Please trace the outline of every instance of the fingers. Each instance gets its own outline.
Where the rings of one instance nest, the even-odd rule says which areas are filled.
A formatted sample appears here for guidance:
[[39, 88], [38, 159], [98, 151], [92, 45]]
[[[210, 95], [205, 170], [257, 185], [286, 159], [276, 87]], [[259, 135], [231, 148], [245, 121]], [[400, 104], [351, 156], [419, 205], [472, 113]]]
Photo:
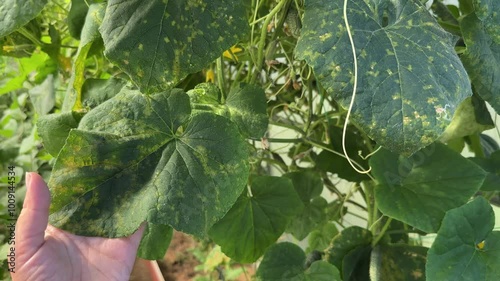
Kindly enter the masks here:
[[47, 186], [41, 177], [35, 173], [26, 173], [26, 181], [27, 191], [22, 211], [18, 219], [16, 227], [16, 243], [20, 250], [19, 252], [28, 257], [30, 257], [40, 248], [44, 241], [44, 237], [45, 229], [47, 228], [50, 202], [50, 193]]
[[145, 229], [147, 222], [143, 222], [135, 233], [132, 234], [129, 238], [133, 245], [135, 245], [135, 249], [136, 248], [138, 247]]

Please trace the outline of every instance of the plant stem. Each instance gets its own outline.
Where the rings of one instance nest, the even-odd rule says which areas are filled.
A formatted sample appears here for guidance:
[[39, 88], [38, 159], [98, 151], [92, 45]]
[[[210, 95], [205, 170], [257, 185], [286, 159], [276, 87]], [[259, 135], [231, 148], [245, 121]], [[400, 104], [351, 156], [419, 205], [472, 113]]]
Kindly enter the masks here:
[[382, 229], [375, 239], [372, 242], [372, 246], [378, 245], [376, 244], [382, 239], [390, 225], [391, 221], [392, 223], [392, 218], [388, 218]]
[[260, 39], [259, 41], [257, 53], [257, 63], [256, 68], [251, 80], [251, 83], [255, 83], [255, 82], [261, 71], [263, 64], [264, 49], [267, 35], [267, 27], [270, 23], [272, 19], [282, 8], [289, 0], [282, 0], [278, 2], [278, 3], [270, 12], [266, 17], [266, 18], [261, 29]]
[[216, 61], [216, 69], [217, 81], [219, 88], [221, 92], [221, 101], [224, 105], [226, 99], [225, 86], [224, 76], [222, 64], [223, 57], [221, 55]]

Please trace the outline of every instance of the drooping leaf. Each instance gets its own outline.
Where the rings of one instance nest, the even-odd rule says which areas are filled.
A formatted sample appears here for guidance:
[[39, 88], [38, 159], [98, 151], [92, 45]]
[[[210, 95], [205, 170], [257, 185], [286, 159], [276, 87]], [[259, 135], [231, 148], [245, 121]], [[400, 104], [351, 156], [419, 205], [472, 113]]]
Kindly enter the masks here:
[[478, 0], [474, 0], [474, 4], [476, 12], [463, 17], [460, 23], [464, 42], [467, 48], [465, 52], [461, 57], [464, 66], [467, 70], [470, 78], [478, 94], [486, 101], [490, 103], [497, 113], [500, 113], [500, 20], [500, 15], [497, 14], [500, 9], [500, 1]]
[[136, 91], [124, 89], [121, 93], [103, 103], [85, 115], [77, 129], [71, 131], [55, 163], [49, 183], [52, 195], [51, 215], [50, 220], [53, 225], [78, 234], [111, 237], [129, 236], [145, 220], [154, 224], [169, 225], [178, 230], [201, 237], [229, 210], [241, 193], [246, 183], [248, 174], [248, 152], [246, 143], [235, 125], [225, 118], [206, 112], [190, 115], [191, 110], [188, 96], [178, 89], [147, 96]]
[[428, 260], [426, 266], [426, 276], [428, 281], [455, 280], [453, 281], [472, 280], [500, 280], [500, 232], [496, 231], [492, 231], [495, 223], [495, 218], [493, 210], [488, 202], [482, 197], [478, 197], [472, 201], [458, 208], [448, 211], [445, 216], [441, 227], [437, 233], [437, 236], [428, 253]]
[[256, 138], [261, 138], [267, 130], [268, 123], [268, 119], [266, 111], [267, 104], [264, 89], [250, 84], [240, 83], [230, 91], [225, 101], [222, 100], [220, 90], [213, 83], [203, 83], [198, 85], [193, 90], [187, 91], [192, 103], [196, 106], [198, 105], [200, 109], [205, 109], [206, 106], [210, 106], [207, 109], [212, 111], [219, 115], [227, 117], [237, 124], [244, 136]]
[[370, 281], [395, 281], [406, 280], [425, 281], [425, 268], [428, 248], [417, 246], [413, 246], [402, 244], [394, 244], [390, 245], [379, 245], [374, 248], [371, 254], [370, 277]]
[[52, 114], [39, 117], [37, 124], [39, 136], [42, 138], [44, 147], [48, 153], [55, 157], [56, 157], [64, 145], [67, 138], [71, 130], [72, 129], [77, 128], [79, 122], [83, 115], [75, 112], [66, 112], [58, 114]]
[[55, 105], [55, 79], [53, 75], [49, 75], [42, 84], [36, 86], [29, 90], [29, 95], [36, 112], [41, 116], [45, 115], [50, 112]]
[[[353, 251], [358, 251], [370, 246], [372, 240], [372, 236], [370, 232], [366, 229], [357, 226], [353, 226], [345, 229], [332, 239], [329, 246], [325, 251], [325, 260], [334, 265], [335, 267], [343, 269], [344, 268], [343, 263], [344, 259]], [[346, 265], [346, 269], [353, 269], [355, 265], [354, 262]], [[346, 273], [342, 272], [342, 276]], [[344, 277], [343, 280], [347, 280]], [[349, 272], [348, 274], [353, 273]]]
[[383, 149], [378, 152], [370, 159], [373, 175], [378, 182], [375, 191], [375, 199], [381, 212], [388, 216], [399, 220], [428, 233], [437, 231], [446, 212], [463, 204], [474, 194], [479, 190], [486, 176], [485, 172], [479, 167], [456, 152], [442, 144], [435, 143], [419, 151], [409, 158], [404, 157]]
[[305, 268], [306, 257], [301, 248], [294, 244], [287, 242], [283, 242], [271, 246], [266, 253], [256, 273], [257, 280], [262, 281], [339, 281], [341, 280], [338, 269], [334, 266], [324, 261], [314, 261], [308, 269]]
[[[357, 93], [352, 112], [352, 119], [359, 124], [368, 135], [381, 145], [393, 151], [409, 155], [428, 145], [438, 138], [449, 123], [454, 112], [461, 101], [472, 94], [468, 77], [454, 49], [456, 38], [443, 30], [423, 5], [414, 0], [378, 1], [348, 0], [347, 13], [356, 50], [359, 69]], [[305, 2], [304, 23], [296, 49], [297, 56], [313, 67], [322, 86], [346, 109], [351, 101], [353, 82], [353, 61], [350, 44], [342, 15], [343, 1], [311, 0]]]
[[82, 110], [82, 87], [85, 81], [85, 61], [90, 50], [94, 42], [98, 41], [101, 36], [98, 29], [103, 19], [105, 10], [105, 6], [104, 2], [99, 4], [94, 4], [90, 5], [81, 33], [81, 38], [72, 71], [72, 75], [69, 84], [68, 90], [62, 106], [62, 111], [66, 111], [73, 110], [77, 111]]
[[481, 187], [481, 190], [486, 191], [500, 191], [500, 151], [496, 151], [490, 155], [491, 156], [487, 158], [475, 157], [469, 159], [471, 160], [482, 168], [487, 172], [487, 176]]
[[240, 40], [248, 28], [245, 10], [242, 1], [233, 1], [225, 0], [217, 1], [153, 0], [149, 1], [135, 0], [125, 2], [117, 0], [110, 0], [108, 4], [103, 24], [100, 28], [105, 47], [105, 55], [125, 71], [144, 93], [149, 93], [172, 88], [187, 75], [199, 71]]
[[224, 217], [213, 226], [209, 233], [210, 237], [220, 246], [225, 254], [238, 262], [249, 263], [256, 261], [265, 251], [268, 247], [272, 244], [283, 234], [286, 226], [294, 216], [302, 211], [302, 204], [297, 194], [294, 190], [291, 180], [284, 177], [275, 177], [262, 176], [252, 178], [251, 185], [251, 195], [244, 193]]
[[80, 36], [89, 8], [85, 0], [71, 0], [71, 6], [68, 15], [67, 19], [68, 29], [70, 35], [77, 39], [80, 39]]
[[47, 0], [3, 0], [0, 6], [0, 37], [4, 37], [17, 29], [23, 26], [36, 17], [42, 10], [47, 3]]
[[170, 244], [173, 234], [173, 230], [171, 226], [167, 225], [148, 223], [145, 230], [137, 251], [137, 256], [144, 259], [153, 260], [159, 260], [163, 259], [168, 248]]

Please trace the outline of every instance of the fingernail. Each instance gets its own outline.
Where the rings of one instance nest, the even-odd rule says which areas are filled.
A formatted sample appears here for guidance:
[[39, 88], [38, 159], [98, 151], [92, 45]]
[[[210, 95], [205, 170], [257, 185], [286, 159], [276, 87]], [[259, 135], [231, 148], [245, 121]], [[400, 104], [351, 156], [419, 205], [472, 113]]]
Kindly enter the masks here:
[[26, 172], [25, 175], [26, 188], [27, 186], [28, 188], [31, 184], [31, 174], [30, 172]]

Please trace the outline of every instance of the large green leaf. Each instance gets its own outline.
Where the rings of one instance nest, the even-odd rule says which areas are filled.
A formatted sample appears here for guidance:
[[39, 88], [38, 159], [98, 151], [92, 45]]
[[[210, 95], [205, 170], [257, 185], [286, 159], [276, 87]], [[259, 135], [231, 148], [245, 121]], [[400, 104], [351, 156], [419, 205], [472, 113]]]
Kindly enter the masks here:
[[0, 6], [0, 37], [6, 36], [17, 29], [25, 25], [39, 14], [47, 3], [47, 0], [3, 0]]
[[334, 266], [324, 261], [317, 261], [312, 263], [310, 267], [306, 270], [305, 265], [306, 257], [301, 248], [294, 244], [287, 242], [275, 244], [267, 251], [256, 273], [257, 280], [262, 281], [339, 281], [341, 280], [338, 269]]
[[392, 245], [380, 245], [375, 247], [371, 254], [370, 279], [372, 281], [399, 281], [404, 280], [425, 281], [425, 267], [428, 248], [417, 246], [413, 246], [402, 244], [394, 244]]
[[194, 107], [201, 110], [209, 110], [214, 112], [219, 115], [227, 117], [237, 124], [244, 136], [256, 138], [261, 138], [265, 133], [268, 127], [267, 106], [265, 93], [263, 89], [254, 85], [242, 83], [238, 83], [229, 93], [224, 101], [219, 89], [213, 83], [203, 83], [198, 85], [193, 89], [187, 92]]
[[446, 212], [463, 204], [474, 194], [479, 190], [486, 176], [485, 172], [479, 167], [456, 152], [441, 143], [435, 143], [421, 150], [409, 158], [404, 157], [383, 149], [375, 154], [370, 160], [373, 175], [379, 183], [375, 189], [375, 199], [381, 212], [388, 216], [399, 220], [426, 232], [436, 232]]
[[[423, 5], [414, 0], [349, 0], [347, 13], [356, 49], [359, 68], [357, 94], [352, 113], [353, 120], [358, 123], [369, 136], [392, 151], [410, 155], [419, 149], [428, 145], [440, 136], [460, 102], [472, 94], [468, 77], [454, 49], [456, 38], [442, 29]], [[343, 1], [315, 0], [305, 1], [304, 23], [296, 49], [297, 55], [313, 67], [319, 80], [323, 86], [344, 108], [348, 107], [352, 96], [353, 76], [353, 62], [350, 43], [342, 14]]]
[[302, 211], [302, 204], [289, 178], [279, 177], [260, 176], [252, 178], [251, 185], [251, 194], [243, 194], [225, 216], [213, 226], [209, 233], [210, 237], [221, 246], [223, 252], [233, 259], [239, 262], [250, 263], [255, 261], [264, 254], [265, 250], [279, 238], [283, 233], [286, 226], [294, 216]]
[[173, 87], [188, 74], [199, 71], [236, 43], [244, 36], [248, 27], [243, 1], [222, 0], [218, 1], [205, 0], [201, 1], [173, 0], [166, 1], [156, 0], [145, 1], [141, 0], [132, 0], [124, 2], [120, 0], [109, 0], [103, 24], [100, 29], [104, 40], [106, 56], [131, 76], [132, 80], [138, 85], [143, 92], [149, 93]]
[[103, 103], [85, 115], [78, 128], [71, 131], [56, 161], [49, 183], [52, 195], [50, 223], [63, 229], [82, 235], [88, 235], [116, 237], [129, 235], [145, 220], [154, 224], [170, 225], [178, 230], [198, 236], [204, 236], [211, 226], [229, 210], [241, 193], [246, 183], [248, 174], [248, 148], [237, 127], [226, 118], [207, 112], [190, 115], [191, 110], [188, 97], [182, 90], [176, 89], [152, 95], [145, 95], [135, 91], [124, 89], [121, 93]]
[[500, 232], [496, 231], [492, 231], [495, 223], [495, 219], [493, 210], [488, 202], [484, 198], [480, 197], [465, 205], [447, 212], [441, 227], [433, 244], [428, 253], [428, 259], [426, 267], [426, 276], [428, 281], [432, 281], [451, 280], [455, 281], [470, 280], [482, 280], [486, 281], [493, 280], [500, 280]]
[[476, 90], [481, 97], [490, 103], [497, 113], [500, 113], [500, 16], [498, 12], [500, 9], [500, 1], [476, 0], [474, 4], [477, 11], [468, 15], [460, 20], [460, 25], [462, 32], [464, 41], [467, 47], [465, 52], [461, 57], [464, 65]]

